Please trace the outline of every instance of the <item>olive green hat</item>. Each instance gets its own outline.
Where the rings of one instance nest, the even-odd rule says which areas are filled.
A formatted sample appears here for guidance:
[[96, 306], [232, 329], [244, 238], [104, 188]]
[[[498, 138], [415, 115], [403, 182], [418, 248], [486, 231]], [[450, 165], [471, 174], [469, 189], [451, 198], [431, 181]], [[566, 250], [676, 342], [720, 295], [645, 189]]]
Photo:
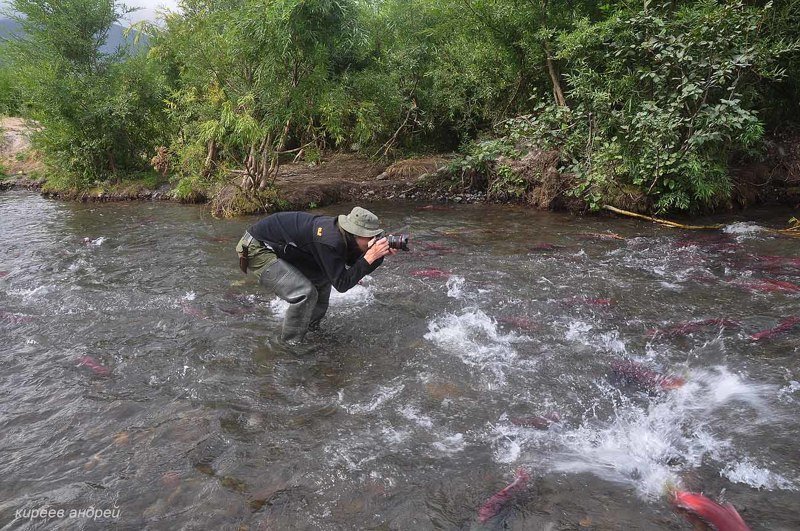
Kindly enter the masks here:
[[379, 225], [379, 220], [377, 216], [371, 212], [359, 206], [353, 208], [351, 212], [347, 216], [343, 215], [338, 215], [338, 223], [341, 228], [347, 232], [357, 236], [368, 237], [375, 237], [383, 232]]

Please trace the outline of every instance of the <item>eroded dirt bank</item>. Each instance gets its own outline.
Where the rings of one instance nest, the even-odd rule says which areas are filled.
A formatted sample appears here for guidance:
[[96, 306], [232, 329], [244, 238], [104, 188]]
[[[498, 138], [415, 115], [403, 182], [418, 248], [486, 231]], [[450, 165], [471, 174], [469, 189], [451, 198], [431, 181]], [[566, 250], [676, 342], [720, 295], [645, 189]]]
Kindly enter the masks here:
[[[376, 199], [417, 200], [444, 202], [474, 202], [478, 201], [521, 202], [533, 208], [576, 211], [584, 210], [585, 204], [567, 194], [572, 177], [559, 172], [558, 152], [530, 152], [517, 160], [498, 160], [495, 165], [502, 164], [516, 175], [526, 190], [514, 196], [505, 192], [497, 193], [492, 177], [464, 172], [455, 174], [447, 169], [455, 155], [426, 156], [389, 163], [365, 159], [351, 154], [331, 154], [318, 164], [296, 163], [282, 164], [274, 183], [274, 190], [268, 194], [244, 194], [240, 188], [241, 172], [232, 172], [228, 183], [205, 195], [197, 194], [195, 201], [209, 201], [212, 212], [222, 216], [266, 212], [278, 209], [305, 209], [345, 201]], [[756, 162], [740, 162], [732, 165], [733, 194], [727, 207], [736, 209], [766, 202], [800, 206], [800, 132], [786, 132], [772, 136], [767, 142], [763, 160]], [[19, 118], [3, 118], [0, 122], [0, 167], [6, 176], [0, 183], [0, 190], [17, 186], [43, 191], [45, 167], [31, 148], [30, 136], [37, 125]], [[88, 190], [46, 191], [47, 196], [71, 200], [92, 201], [175, 200], [172, 185], [164, 184], [154, 188], [137, 182], [124, 182], [118, 185], [100, 186]], [[621, 196], [609, 202], [618, 207], [641, 212], [650, 210], [646, 197]]]

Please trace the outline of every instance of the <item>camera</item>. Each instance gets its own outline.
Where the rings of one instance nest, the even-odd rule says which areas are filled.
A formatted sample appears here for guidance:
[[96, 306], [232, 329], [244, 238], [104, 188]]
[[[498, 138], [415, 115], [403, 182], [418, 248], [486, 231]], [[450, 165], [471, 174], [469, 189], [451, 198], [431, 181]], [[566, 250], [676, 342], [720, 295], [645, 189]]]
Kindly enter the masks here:
[[387, 239], [388, 244], [390, 249], [396, 249], [406, 251], [410, 250], [408, 246], [410, 235], [408, 234], [398, 234], [396, 235], [391, 234], [382, 236]]

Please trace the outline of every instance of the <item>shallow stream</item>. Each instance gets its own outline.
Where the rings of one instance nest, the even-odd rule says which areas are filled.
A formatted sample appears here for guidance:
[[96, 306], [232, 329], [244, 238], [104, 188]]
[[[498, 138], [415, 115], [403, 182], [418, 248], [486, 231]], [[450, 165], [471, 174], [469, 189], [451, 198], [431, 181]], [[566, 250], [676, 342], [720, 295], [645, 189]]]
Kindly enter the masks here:
[[[689, 232], [626, 219], [579, 218], [494, 205], [435, 206], [384, 203], [366, 204], [391, 228], [412, 233], [412, 251], [394, 257], [350, 292], [333, 295], [328, 320], [303, 348], [291, 350], [274, 341], [286, 305], [239, 273], [233, 246], [254, 218], [216, 221], [200, 207], [158, 203], [81, 204], [51, 201], [25, 191], [0, 194], [0, 529], [100, 529], [691, 529], [670, 507], [666, 493], [672, 487], [697, 491], [735, 506], [752, 529], [799, 529], [800, 521], [800, 326], [786, 320], [800, 314], [800, 242], [762, 230], [785, 225], [791, 212], [748, 212], [755, 223], [728, 216], [724, 232]], [[477, 512], [489, 497], [512, 481], [519, 467], [531, 473], [530, 482], [484, 523]], [[117, 512], [93, 519], [68, 514], [90, 508]], [[30, 518], [42, 507], [66, 511], [64, 517]], [[684, 384], [652, 388], [656, 373]], [[639, 368], [638, 377], [620, 378], [620, 363]], [[351, 204], [319, 210], [327, 215], [348, 211]]]

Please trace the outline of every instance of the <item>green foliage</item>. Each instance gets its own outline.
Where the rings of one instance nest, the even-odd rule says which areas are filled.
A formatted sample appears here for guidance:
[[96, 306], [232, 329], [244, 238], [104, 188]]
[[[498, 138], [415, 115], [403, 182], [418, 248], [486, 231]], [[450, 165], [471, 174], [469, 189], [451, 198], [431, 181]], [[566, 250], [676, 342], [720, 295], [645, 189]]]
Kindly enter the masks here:
[[733, 154], [757, 150], [763, 135], [763, 126], [754, 107], [753, 79], [781, 77], [775, 61], [790, 48], [772, 45], [768, 40], [759, 38], [758, 31], [766, 19], [769, 8], [746, 7], [743, 3], [702, 1], [676, 9], [668, 5], [645, 8], [629, 15], [620, 14], [598, 24], [583, 23], [560, 40], [559, 57], [570, 66], [569, 81], [576, 135], [586, 139], [585, 147], [572, 151], [572, 169], [581, 179], [584, 194], [604, 196], [610, 187], [632, 184], [653, 197], [657, 210], [686, 210], [692, 207], [709, 208], [728, 198], [731, 186], [727, 174], [727, 163]]
[[2, 59], [5, 53], [2, 45], [0, 42], [0, 116], [4, 115], [15, 116], [21, 112], [23, 100], [22, 95], [22, 91], [16, 79], [16, 75], [13, 68]]
[[[170, 117], [178, 130], [172, 148], [178, 155], [183, 174], [202, 173], [208, 175], [226, 161], [245, 168], [252, 178], [264, 185], [283, 152], [304, 149], [312, 157], [328, 144], [341, 145], [349, 138], [354, 118], [369, 108], [355, 106], [346, 89], [339, 84], [344, 76], [353, 44], [354, 3], [350, 1], [316, 0], [253, 0], [232, 5], [222, 4], [211, 6], [189, 4], [187, 16], [167, 16], [165, 30], [155, 31], [151, 56], [162, 64], [167, 72], [178, 73], [170, 80], [173, 87], [168, 103]], [[363, 125], [357, 131], [364, 136], [370, 133]]]
[[647, 2], [515, 0], [182, 0], [180, 13], [167, 13], [159, 25], [142, 24], [152, 46], [147, 56], [132, 56], [124, 49], [108, 55], [100, 51], [110, 26], [127, 9], [113, 0], [65, 0], [54, 10], [51, 0], [11, 0], [27, 36], [0, 56], [0, 109], [21, 109], [44, 125], [35, 140], [50, 166], [81, 184], [129, 176], [145, 168], [157, 145], [168, 153], [180, 198], [194, 200], [243, 173], [242, 186], [268, 190], [280, 164], [296, 158], [316, 164], [328, 150], [352, 150], [371, 157], [466, 147], [451, 169], [462, 187], [483, 189], [493, 198], [519, 198], [527, 184], [503, 160], [536, 149], [561, 151], [562, 171], [574, 175], [572, 192], [595, 208], [624, 194], [641, 196], [656, 210], [711, 208], [726, 201], [731, 189], [727, 166], [734, 158], [759, 156], [766, 128], [797, 120], [800, 115], [800, 56], [797, 45], [800, 16], [797, 0], [758, 2], [703, 0]]
[[448, 166], [451, 173], [462, 173], [468, 171], [476, 172], [484, 175], [490, 173], [493, 169], [496, 162], [500, 157], [507, 156], [519, 156], [519, 152], [514, 147], [507, 137], [501, 137], [496, 139], [486, 140], [472, 143], [465, 148], [465, 155], [456, 159]]
[[731, 188], [726, 166], [733, 155], [758, 151], [765, 130], [756, 110], [757, 81], [783, 77], [777, 61], [795, 46], [762, 39], [758, 34], [769, 13], [769, 6], [762, 8], [748, 7], [740, 2], [719, 3], [702, 1], [676, 9], [667, 4], [628, 13], [622, 11], [597, 23], [581, 20], [572, 31], [561, 32], [558, 42], [558, 58], [568, 67], [567, 82], [570, 107], [538, 104], [534, 113], [505, 122], [498, 132], [506, 142], [521, 147], [559, 148], [562, 152], [563, 170], [578, 177], [572, 193], [585, 199], [591, 208], [597, 208], [623, 190], [638, 189], [650, 198], [658, 211], [714, 207], [728, 198]]
[[205, 185], [197, 180], [197, 178], [192, 176], [187, 176], [178, 180], [178, 181], [172, 191], [172, 196], [176, 199], [182, 202], [196, 202], [201, 198], [205, 196]]
[[[110, 28], [126, 11], [112, 0], [83, 0], [63, 3], [55, 10], [48, 0], [13, 0], [11, 4], [25, 33], [24, 38], [10, 42], [11, 62], [29, 105], [26, 113], [43, 126], [32, 140], [54, 172], [70, 174], [68, 181], [83, 187], [96, 180], [124, 177], [128, 173], [145, 169], [150, 153], [163, 135], [162, 82], [159, 71], [143, 55], [130, 55], [123, 49], [109, 55], [100, 51]], [[61, 177], [54, 175], [55, 181], [63, 181]]]

